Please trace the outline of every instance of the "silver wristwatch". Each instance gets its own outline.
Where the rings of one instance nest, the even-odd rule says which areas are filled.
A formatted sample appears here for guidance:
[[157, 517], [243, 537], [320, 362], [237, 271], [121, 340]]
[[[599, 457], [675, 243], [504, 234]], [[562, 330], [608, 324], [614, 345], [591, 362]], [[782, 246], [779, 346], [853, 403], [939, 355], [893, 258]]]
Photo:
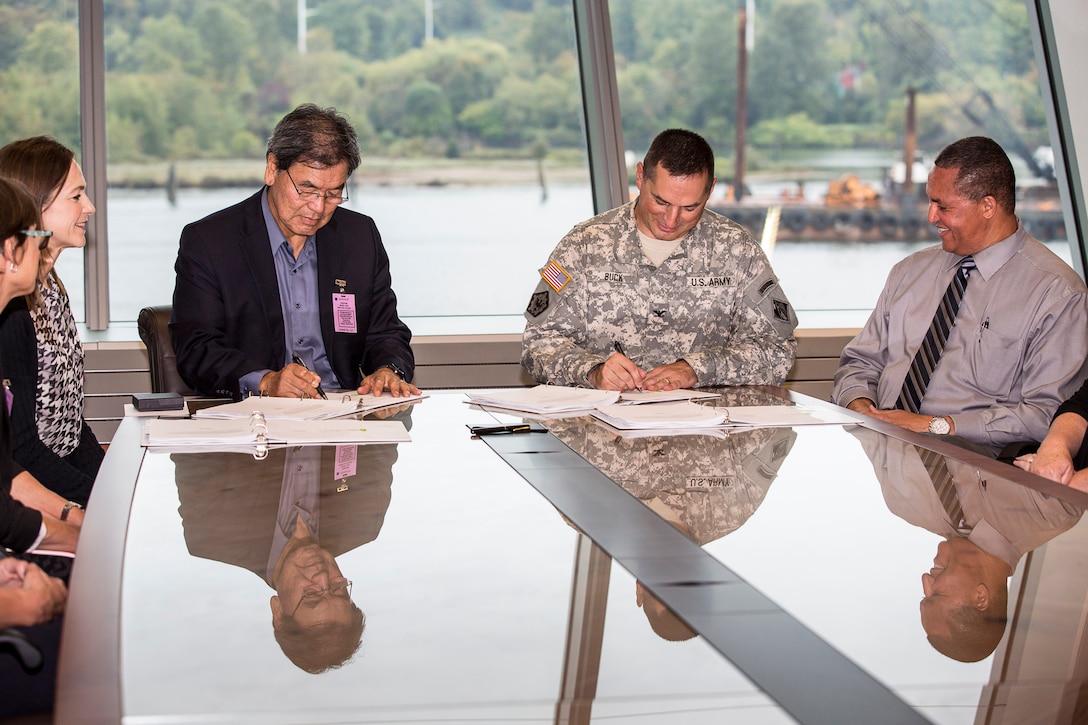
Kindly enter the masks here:
[[948, 435], [952, 429], [949, 421], [946, 417], [940, 416], [935, 416], [929, 421], [928, 432], [938, 435]]
[[399, 365], [394, 362], [386, 362], [378, 367], [384, 367], [389, 369], [400, 378], [405, 381], [406, 375]]

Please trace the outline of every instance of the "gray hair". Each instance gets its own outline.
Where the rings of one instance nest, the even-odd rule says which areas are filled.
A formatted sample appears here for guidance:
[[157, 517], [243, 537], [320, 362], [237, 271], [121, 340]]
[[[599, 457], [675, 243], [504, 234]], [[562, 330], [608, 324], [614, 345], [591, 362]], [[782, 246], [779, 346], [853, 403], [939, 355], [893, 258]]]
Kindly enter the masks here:
[[355, 129], [347, 119], [334, 108], [321, 109], [314, 104], [303, 104], [284, 116], [276, 126], [268, 142], [266, 156], [275, 156], [277, 169], [285, 170], [297, 163], [305, 163], [327, 168], [343, 162], [347, 163], [349, 177], [361, 164], [361, 155]]

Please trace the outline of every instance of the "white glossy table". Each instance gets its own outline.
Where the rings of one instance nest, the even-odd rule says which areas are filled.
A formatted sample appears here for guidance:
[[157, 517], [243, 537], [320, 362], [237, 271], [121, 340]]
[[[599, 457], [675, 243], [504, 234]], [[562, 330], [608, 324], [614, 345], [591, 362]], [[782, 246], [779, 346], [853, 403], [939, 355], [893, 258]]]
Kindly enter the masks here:
[[[970, 665], [947, 658], [928, 643], [919, 620], [920, 575], [930, 569], [941, 536], [889, 510], [890, 482], [876, 475], [906, 442], [923, 442], [986, 480], [991, 493], [1010, 485], [1041, 502], [1060, 494], [1081, 505], [1088, 499], [938, 441], [871, 423], [865, 428], [825, 426], [742, 432], [716, 438], [619, 438], [587, 419], [548, 422], [555, 432], [471, 440], [465, 426], [513, 420], [469, 407], [460, 392], [435, 393], [408, 412], [411, 443], [361, 448], [352, 460], [330, 448], [316, 468], [321, 482], [321, 542], [353, 585], [350, 598], [366, 615], [359, 647], [344, 665], [313, 675], [291, 661], [274, 636], [273, 591], [265, 577], [286, 453], [257, 462], [250, 454], [164, 454], [139, 448], [139, 420], [125, 420], [115, 437], [91, 502], [73, 578], [60, 665], [56, 722], [664, 722], [974, 722], [977, 714], [998, 723], [1024, 708], [1054, 723], [1079, 678], [1053, 674], [1077, 671], [1082, 661], [1072, 637], [1083, 618], [1087, 578], [1076, 568], [1085, 528], [1078, 523], [1022, 558], [1010, 582], [1010, 627], [993, 655]], [[649, 622], [650, 593], [669, 605], [659, 621]], [[730, 393], [771, 401], [782, 392], [746, 390]]]

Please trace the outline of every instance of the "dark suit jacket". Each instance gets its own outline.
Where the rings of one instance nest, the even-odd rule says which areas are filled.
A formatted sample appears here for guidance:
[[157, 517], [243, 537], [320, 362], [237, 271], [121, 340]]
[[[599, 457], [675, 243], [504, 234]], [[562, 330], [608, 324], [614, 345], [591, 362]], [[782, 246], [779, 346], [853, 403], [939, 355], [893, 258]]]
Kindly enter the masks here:
[[[284, 323], [276, 274], [258, 192], [244, 201], [184, 227], [178, 252], [171, 329], [180, 374], [189, 386], [207, 395], [240, 398], [239, 378], [258, 369], [281, 370], [286, 358]], [[414, 368], [410, 330], [398, 317], [390, 278], [388, 257], [372, 218], [338, 207], [328, 224], [317, 232], [318, 282], [322, 337], [333, 370], [344, 386], [354, 388], [360, 383], [359, 366], [367, 373], [393, 362], [411, 379]], [[357, 333], [334, 332], [332, 293], [355, 294]]]
[[[11, 422], [8, 416], [6, 401], [0, 398], [0, 545], [20, 552], [25, 551], [36, 539], [40, 531], [42, 516], [40, 512], [25, 506], [11, 496], [10, 492], [13, 478], [24, 470], [12, 460]], [[0, 379], [4, 374], [0, 370]], [[4, 392], [0, 388], [0, 396]]]
[[[271, 449], [266, 459], [258, 461], [251, 454], [227, 452], [172, 454], [185, 540], [191, 555], [250, 569], [264, 578], [275, 530], [286, 459], [286, 448]], [[370, 542], [379, 535], [391, 498], [392, 467], [397, 458], [397, 444], [359, 445], [355, 475], [342, 479], [334, 478], [336, 446], [321, 446], [319, 545], [335, 557]]]

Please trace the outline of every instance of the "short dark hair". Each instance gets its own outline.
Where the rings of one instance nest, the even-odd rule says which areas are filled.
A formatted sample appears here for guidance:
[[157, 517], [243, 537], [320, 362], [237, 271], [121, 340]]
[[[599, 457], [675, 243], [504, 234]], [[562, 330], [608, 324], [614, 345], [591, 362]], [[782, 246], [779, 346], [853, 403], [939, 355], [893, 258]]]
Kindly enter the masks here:
[[1015, 214], [1015, 173], [1010, 160], [1002, 147], [990, 138], [974, 136], [961, 139], [945, 147], [936, 157], [934, 166], [944, 169], [959, 169], [953, 186], [956, 192], [972, 202], [979, 202], [986, 196], [993, 196], [999, 206], [1010, 215]]
[[41, 210], [36, 201], [24, 184], [17, 180], [0, 176], [0, 242], [15, 236], [15, 247], [21, 247], [26, 241], [26, 236], [20, 233], [24, 230], [34, 228], [40, 229]]
[[713, 181], [715, 161], [714, 154], [710, 146], [703, 137], [691, 131], [683, 129], [668, 129], [658, 134], [651, 143], [643, 162], [643, 174], [652, 180], [658, 165], [674, 176], [686, 177], [707, 174], [707, 189]]
[[968, 602], [950, 611], [947, 623], [950, 631], [949, 635], [928, 635], [927, 639], [937, 651], [960, 662], [977, 662], [989, 656], [996, 648], [1004, 634], [1007, 627], [1007, 591], [994, 591], [995, 601], [988, 610], [978, 610]]
[[345, 624], [328, 622], [307, 628], [300, 625], [293, 616], [283, 615], [281, 627], [274, 627], [274, 637], [284, 653], [293, 664], [311, 674], [317, 674], [343, 666], [351, 659], [360, 646], [365, 624], [365, 614], [352, 601], [352, 618]]
[[0, 174], [21, 181], [36, 199], [41, 209], [46, 209], [56, 198], [69, 173], [74, 156], [74, 152], [50, 136], [35, 136], [11, 142], [0, 148]]
[[276, 126], [267, 143], [266, 156], [275, 156], [277, 169], [285, 170], [297, 163], [313, 164], [325, 168], [347, 161], [349, 177], [361, 164], [361, 155], [355, 129], [347, 119], [334, 108], [320, 108], [314, 104], [302, 104], [283, 117]]

